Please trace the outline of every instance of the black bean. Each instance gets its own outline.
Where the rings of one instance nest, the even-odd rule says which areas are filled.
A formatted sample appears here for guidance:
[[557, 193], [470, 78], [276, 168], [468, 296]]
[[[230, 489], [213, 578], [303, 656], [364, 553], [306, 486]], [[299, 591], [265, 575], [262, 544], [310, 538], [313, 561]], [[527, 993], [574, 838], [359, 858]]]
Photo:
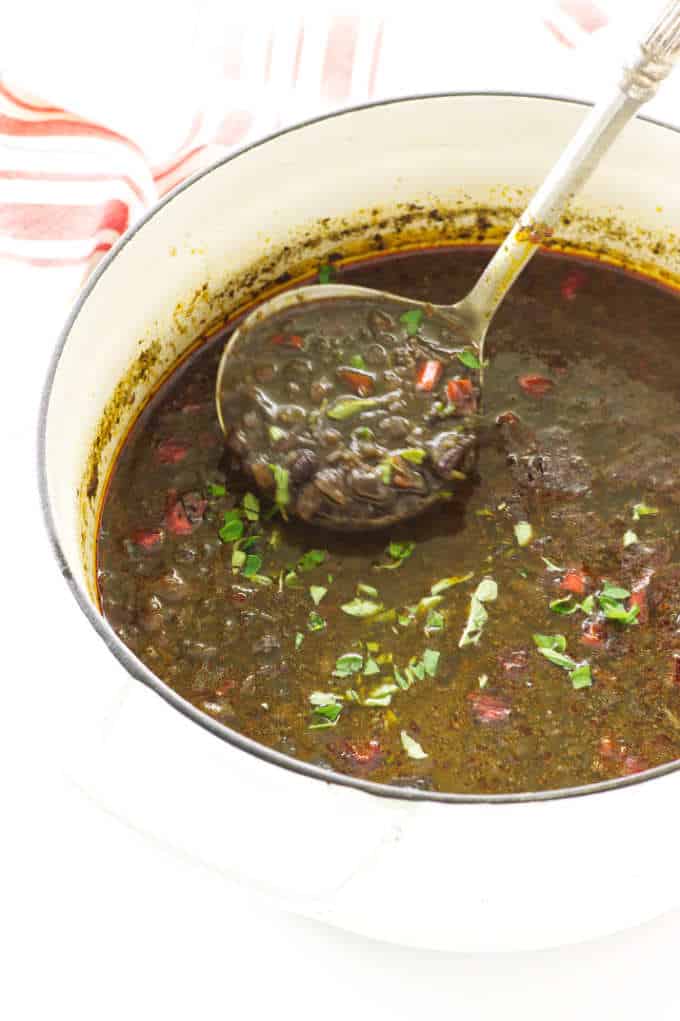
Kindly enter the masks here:
[[354, 468], [350, 474], [350, 485], [353, 492], [359, 497], [374, 503], [384, 504], [391, 501], [395, 494], [383, 481], [378, 471], [372, 471], [365, 468]]
[[254, 654], [260, 656], [268, 656], [280, 650], [281, 644], [277, 636], [270, 634], [265, 634], [253, 644], [253, 650]]
[[290, 467], [290, 475], [292, 480], [297, 483], [307, 482], [317, 470], [319, 463], [318, 455], [312, 450], [308, 449], [302, 449], [296, 453]]
[[387, 362], [387, 353], [385, 347], [378, 343], [372, 343], [366, 350], [364, 356], [366, 364], [373, 367], [381, 367]]
[[399, 441], [405, 438], [408, 434], [410, 428], [410, 424], [408, 420], [401, 416], [389, 416], [378, 421], [378, 428], [381, 434], [389, 440], [395, 441]]
[[313, 483], [322, 494], [326, 496], [335, 503], [344, 506], [347, 502], [347, 495], [342, 472], [336, 469], [328, 468], [317, 473]]

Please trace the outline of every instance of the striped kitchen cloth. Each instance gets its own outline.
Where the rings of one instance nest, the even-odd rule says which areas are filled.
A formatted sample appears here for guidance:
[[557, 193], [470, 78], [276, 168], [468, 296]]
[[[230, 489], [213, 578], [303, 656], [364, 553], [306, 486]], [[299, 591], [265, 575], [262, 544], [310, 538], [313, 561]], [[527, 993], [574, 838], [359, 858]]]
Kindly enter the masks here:
[[[184, 136], [164, 153], [139, 130], [126, 135], [117, 125], [76, 111], [77, 100], [69, 111], [28, 93], [24, 85], [16, 85], [17, 75], [0, 77], [0, 256], [40, 266], [79, 266], [81, 277], [145, 210], [194, 171], [288, 122], [388, 95], [471, 87], [476, 71], [460, 52], [453, 60], [450, 44], [430, 28], [430, 37], [417, 40], [411, 19], [372, 13], [279, 19], [264, 25], [253, 20], [229, 27], [213, 44], [212, 55], [218, 55], [206, 102], [201, 101], [184, 127]], [[531, 45], [533, 66], [542, 61], [545, 66], [608, 22], [603, 9], [587, 0], [561, 0], [527, 8], [518, 32]], [[487, 64], [517, 61], [505, 43], [518, 18], [513, 12], [514, 22], [498, 22], [495, 33], [486, 34]], [[483, 30], [484, 3], [463, 27], [469, 36]], [[522, 6], [502, 4], [495, 9], [499, 19]]]

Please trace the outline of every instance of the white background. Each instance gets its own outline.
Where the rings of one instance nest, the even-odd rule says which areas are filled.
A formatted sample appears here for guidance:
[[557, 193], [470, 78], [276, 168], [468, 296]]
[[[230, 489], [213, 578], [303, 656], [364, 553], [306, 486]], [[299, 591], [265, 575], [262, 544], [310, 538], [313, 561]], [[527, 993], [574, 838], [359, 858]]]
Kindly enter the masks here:
[[[476, 956], [424, 953], [377, 944], [282, 914], [276, 908], [137, 833], [87, 798], [66, 772], [67, 751], [84, 724], [77, 701], [97, 679], [103, 648], [77, 609], [49, 556], [35, 493], [34, 438], [37, 401], [47, 359], [72, 294], [72, 275], [58, 271], [27, 275], [19, 265], [0, 264], [5, 369], [1, 398], [3, 478], [0, 505], [3, 658], [0, 712], [0, 878], [0, 1016], [15, 1021], [37, 1018], [97, 1019], [263, 1017], [398, 1019], [413, 1017], [558, 1021], [568, 1018], [669, 1021], [680, 1017], [680, 911], [631, 931], [591, 944], [533, 954]], [[92, 73], [92, 38], [99, 38], [96, 92], [105, 77], [125, 89], [124, 63], [107, 49], [107, 39], [124, 37], [120, 22], [130, 5], [88, 5], [89, 18], [78, 21], [75, 2], [52, 5], [49, 31], [40, 31], [40, 11], [28, 3], [15, 12], [0, 47], [0, 65], [54, 72], [60, 58], [70, 65], [63, 89]], [[583, 57], [554, 60], [549, 68], [532, 49], [506, 64], [466, 60], [460, 33], [451, 36], [450, 88], [521, 87], [593, 95], [609, 54], [602, 42], [584, 48]], [[164, 15], [168, 40], [180, 36], [182, 5], [167, 4]], [[617, 847], [592, 847], [583, 834], [584, 855], [574, 868], [587, 868], [589, 858], [616, 855]], [[680, 89], [659, 102], [659, 115], [680, 120]], [[128, 25], [131, 54], [138, 53], [143, 37]], [[448, 5], [460, 20], [466, 4]], [[131, 81], [139, 81], [139, 66], [131, 62]], [[422, 90], [446, 85], [423, 80]], [[451, 874], [452, 884], [468, 879]]]

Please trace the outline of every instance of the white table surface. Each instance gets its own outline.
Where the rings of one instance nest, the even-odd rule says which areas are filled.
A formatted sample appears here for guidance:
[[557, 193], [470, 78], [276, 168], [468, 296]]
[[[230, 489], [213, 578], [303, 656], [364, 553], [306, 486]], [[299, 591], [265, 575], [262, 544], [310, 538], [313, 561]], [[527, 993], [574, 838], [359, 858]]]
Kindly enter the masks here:
[[[4, 946], [0, 956], [0, 1015], [9, 1020], [66, 1018], [70, 1021], [248, 1017], [391, 1019], [457, 1017], [469, 1021], [676, 1020], [680, 1015], [680, 910], [638, 928], [594, 943], [538, 953], [481, 956], [428, 953], [385, 946], [286, 915], [244, 890], [151, 842], [89, 800], [65, 772], [66, 753], [85, 723], [77, 701], [98, 685], [106, 651], [77, 608], [50, 556], [38, 504], [35, 479], [35, 423], [39, 388], [58, 327], [70, 299], [72, 275], [53, 270], [27, 275], [19, 266], [0, 262], [0, 295], [3, 300], [3, 351], [7, 360], [1, 405], [3, 466], [0, 520], [4, 540], [2, 552], [3, 693], [0, 726], [2, 814], [0, 924]], [[592, 854], [616, 855], [616, 847], [592, 848]]]

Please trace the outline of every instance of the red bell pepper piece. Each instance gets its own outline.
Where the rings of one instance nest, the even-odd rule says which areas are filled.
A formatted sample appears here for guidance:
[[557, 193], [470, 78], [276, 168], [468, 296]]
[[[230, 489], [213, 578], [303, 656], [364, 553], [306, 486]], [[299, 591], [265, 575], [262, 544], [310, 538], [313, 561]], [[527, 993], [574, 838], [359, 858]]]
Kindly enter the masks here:
[[304, 346], [303, 338], [299, 335], [295, 334], [289, 334], [279, 333], [272, 336], [271, 343], [280, 346], [289, 347], [297, 349], [302, 349]]
[[338, 370], [338, 374], [343, 381], [359, 396], [367, 396], [373, 393], [374, 389], [374, 379], [370, 374], [356, 369], [342, 368]]
[[176, 464], [184, 460], [190, 449], [190, 445], [186, 442], [169, 438], [158, 443], [156, 450], [156, 455], [159, 462], [163, 464]]
[[431, 392], [438, 383], [441, 377], [443, 370], [443, 366], [441, 362], [433, 359], [423, 362], [418, 369], [416, 380], [416, 388], [421, 391], [426, 392]]
[[482, 692], [470, 692], [467, 697], [471, 705], [472, 714], [478, 722], [485, 723], [503, 722], [511, 715], [511, 707], [509, 701], [504, 697]]
[[547, 394], [553, 389], [554, 385], [553, 381], [546, 377], [536, 374], [530, 374], [518, 377], [518, 382], [523, 391], [531, 396], [541, 397]]
[[578, 293], [584, 285], [587, 279], [586, 273], [580, 269], [573, 269], [563, 278], [560, 289], [563, 298], [569, 301], [574, 300]]
[[147, 550], [155, 547], [163, 542], [165, 532], [161, 529], [140, 529], [133, 531], [129, 540], [135, 545]]
[[587, 578], [582, 571], [575, 568], [570, 568], [562, 578], [559, 584], [560, 589], [580, 597], [585, 596], [586, 592]]

